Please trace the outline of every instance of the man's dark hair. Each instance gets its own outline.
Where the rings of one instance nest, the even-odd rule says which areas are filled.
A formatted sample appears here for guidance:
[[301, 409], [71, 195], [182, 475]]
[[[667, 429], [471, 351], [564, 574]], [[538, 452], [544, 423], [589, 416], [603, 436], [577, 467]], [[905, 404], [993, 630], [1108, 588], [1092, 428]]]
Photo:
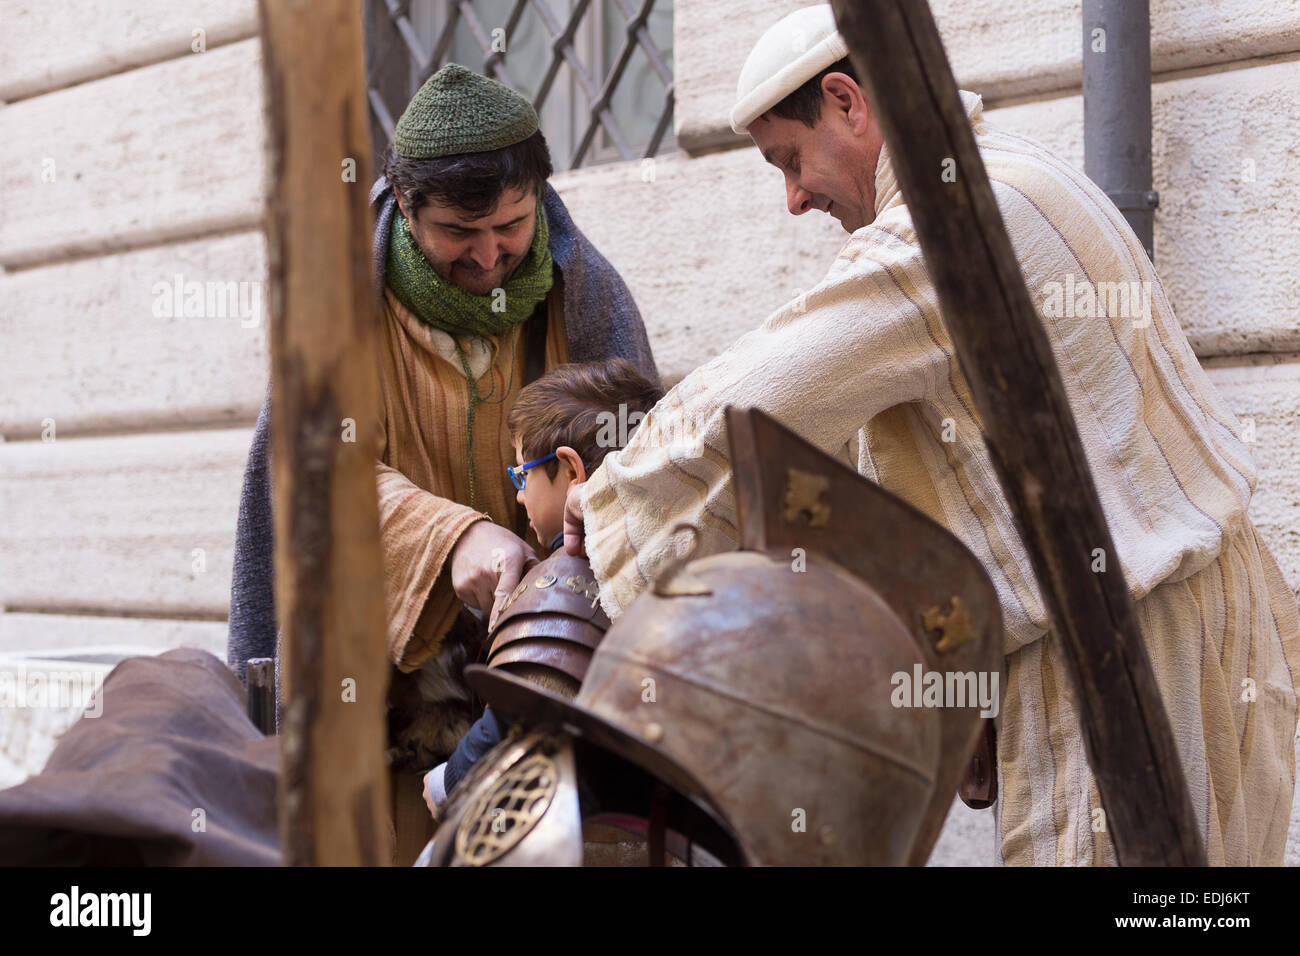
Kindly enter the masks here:
[[390, 145], [383, 173], [400, 195], [410, 215], [417, 216], [420, 209], [432, 202], [454, 206], [474, 216], [488, 215], [495, 209], [503, 192], [512, 189], [532, 190], [541, 200], [546, 182], [554, 172], [545, 136], [539, 131], [515, 145], [492, 151], [462, 154], [431, 159], [408, 159], [398, 156]]
[[820, 117], [823, 97], [821, 86], [823, 78], [832, 73], [844, 73], [858, 83], [858, 78], [849, 58], [846, 57], [834, 63], [806, 82], [771, 108], [770, 112], [781, 118], [800, 121], [809, 128], [814, 128]]

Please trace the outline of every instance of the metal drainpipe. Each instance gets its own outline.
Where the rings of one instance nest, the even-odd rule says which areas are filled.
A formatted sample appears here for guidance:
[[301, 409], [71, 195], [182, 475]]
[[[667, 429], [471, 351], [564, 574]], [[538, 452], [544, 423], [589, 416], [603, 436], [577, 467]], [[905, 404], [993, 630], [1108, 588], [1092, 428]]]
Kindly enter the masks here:
[[1082, 0], [1085, 173], [1106, 192], [1125, 217], [1152, 259], [1154, 211], [1160, 200], [1152, 185], [1152, 133], [1149, 0]]

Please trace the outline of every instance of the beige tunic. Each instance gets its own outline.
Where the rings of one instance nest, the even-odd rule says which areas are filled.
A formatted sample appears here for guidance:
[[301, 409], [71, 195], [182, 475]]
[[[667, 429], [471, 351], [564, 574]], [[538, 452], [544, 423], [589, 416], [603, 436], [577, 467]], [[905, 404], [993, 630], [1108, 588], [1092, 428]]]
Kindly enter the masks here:
[[[961, 94], [1031, 296], [1040, 307], [1118, 554], [1107, 556], [1131, 587], [1212, 863], [1278, 863], [1282, 857], [1293, 790], [1300, 632], [1295, 600], [1246, 516], [1256, 472], [1238, 423], [1199, 367], [1146, 255], [1112, 204], [1090, 180], [1038, 144], [985, 124], [979, 96]], [[618, 615], [687, 539], [667, 532], [681, 521], [699, 528], [699, 555], [735, 548], [737, 534], [723, 416], [724, 404], [759, 407], [946, 525], [976, 554], [992, 577], [1002, 605], [1007, 673], [1000, 717], [1000, 851], [1010, 863], [1110, 863], [1114, 856], [1086, 760], [1060, 647], [986, 449], [969, 388], [959, 368], [886, 150], [876, 168], [876, 220], [850, 237], [823, 281], [679, 383], [643, 422], [627, 448], [609, 456], [589, 480], [583, 499], [588, 548], [607, 612]]]
[[[460, 607], [451, 586], [448, 559], [461, 534], [476, 521], [492, 520], [538, 546], [531, 530], [517, 522], [516, 492], [505, 470], [516, 461], [505, 421], [522, 385], [526, 366], [524, 325], [498, 337], [466, 339], [472, 371], [484, 400], [475, 409], [474, 434], [477, 502], [470, 507], [467, 429], [468, 383], [451, 336], [424, 324], [385, 289], [379, 347], [381, 404], [377, 474], [390, 659], [404, 671], [413, 671], [433, 656]], [[527, 322], [547, 321], [545, 368], [568, 361], [559, 271], [546, 303]]]

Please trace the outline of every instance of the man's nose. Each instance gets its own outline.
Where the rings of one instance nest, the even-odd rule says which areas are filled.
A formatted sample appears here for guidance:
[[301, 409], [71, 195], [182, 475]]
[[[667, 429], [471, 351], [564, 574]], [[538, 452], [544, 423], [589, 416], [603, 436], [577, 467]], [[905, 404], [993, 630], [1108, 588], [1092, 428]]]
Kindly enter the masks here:
[[489, 271], [495, 267], [500, 256], [500, 244], [493, 233], [485, 237], [475, 238], [471, 244], [470, 255], [475, 264], [485, 271]]
[[519, 505], [524, 505], [525, 503], [524, 491], [521, 489], [517, 491], [516, 500]]
[[812, 207], [812, 193], [802, 188], [796, 181], [790, 180], [787, 184], [787, 200], [789, 212], [796, 216], [801, 215]]

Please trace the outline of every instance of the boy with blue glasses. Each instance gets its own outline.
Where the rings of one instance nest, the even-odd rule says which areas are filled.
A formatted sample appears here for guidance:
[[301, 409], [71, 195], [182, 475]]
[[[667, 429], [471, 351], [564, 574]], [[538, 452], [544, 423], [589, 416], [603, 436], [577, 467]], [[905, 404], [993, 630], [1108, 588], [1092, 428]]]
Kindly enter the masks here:
[[[663, 391], [644, 377], [629, 361], [617, 358], [597, 363], [574, 363], [557, 366], [521, 391], [507, 419], [517, 464], [506, 469], [539, 542], [548, 554], [563, 547], [563, 514], [569, 488], [586, 480], [610, 452], [622, 447], [645, 415], [663, 395]], [[489, 708], [460, 742], [449, 759], [426, 775], [426, 800], [433, 812], [474, 763], [499, 741], [501, 730]], [[505, 595], [497, 593], [497, 606]]]

